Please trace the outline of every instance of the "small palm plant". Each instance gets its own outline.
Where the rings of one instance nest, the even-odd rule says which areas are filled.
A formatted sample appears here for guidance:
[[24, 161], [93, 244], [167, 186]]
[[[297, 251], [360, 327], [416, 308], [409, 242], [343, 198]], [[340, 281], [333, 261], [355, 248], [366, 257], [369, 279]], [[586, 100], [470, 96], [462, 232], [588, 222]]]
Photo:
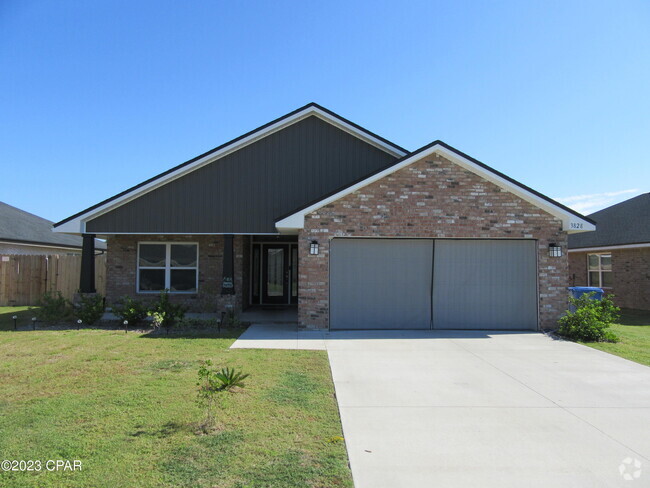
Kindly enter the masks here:
[[231, 392], [236, 388], [242, 388], [245, 386], [244, 381], [249, 375], [235, 369], [227, 367], [219, 370], [212, 369], [213, 361], [207, 360], [202, 362], [198, 372], [198, 394], [197, 403], [206, 409], [206, 419], [203, 426], [203, 430], [205, 431], [214, 425], [218, 394], [225, 392]]

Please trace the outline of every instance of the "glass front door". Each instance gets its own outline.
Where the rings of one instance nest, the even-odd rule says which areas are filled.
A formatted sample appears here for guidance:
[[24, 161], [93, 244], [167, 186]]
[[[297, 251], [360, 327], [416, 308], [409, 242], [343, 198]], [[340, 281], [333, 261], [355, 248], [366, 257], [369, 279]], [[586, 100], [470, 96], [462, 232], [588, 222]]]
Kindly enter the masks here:
[[290, 304], [297, 303], [298, 288], [297, 271], [298, 264], [297, 253], [297, 246], [293, 244], [264, 244], [254, 244], [252, 255], [252, 304]]

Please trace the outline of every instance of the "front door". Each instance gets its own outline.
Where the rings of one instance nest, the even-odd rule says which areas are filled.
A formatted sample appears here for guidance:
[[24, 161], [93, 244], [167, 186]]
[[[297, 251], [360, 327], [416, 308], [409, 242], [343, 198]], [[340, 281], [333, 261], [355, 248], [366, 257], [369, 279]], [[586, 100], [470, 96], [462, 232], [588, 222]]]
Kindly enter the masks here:
[[290, 287], [289, 280], [290, 276], [289, 267], [289, 245], [282, 244], [263, 245], [262, 273], [262, 303], [275, 304], [285, 304], [289, 303], [289, 297]]
[[298, 299], [298, 248], [296, 243], [281, 243], [253, 242], [251, 257], [251, 304], [288, 305], [297, 303]]

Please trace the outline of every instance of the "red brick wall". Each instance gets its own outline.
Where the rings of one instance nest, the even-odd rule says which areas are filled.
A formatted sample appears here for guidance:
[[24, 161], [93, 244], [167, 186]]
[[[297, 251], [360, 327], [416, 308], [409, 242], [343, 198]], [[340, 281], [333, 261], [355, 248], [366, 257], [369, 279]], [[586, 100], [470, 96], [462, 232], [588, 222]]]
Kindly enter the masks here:
[[[300, 269], [299, 300], [300, 323], [305, 326], [327, 328], [329, 317], [328, 272], [329, 260], [329, 241], [332, 237], [355, 236], [462, 238], [532, 238], [538, 240], [540, 326], [544, 328], [553, 328], [567, 306], [568, 266], [566, 233], [561, 230], [561, 222], [549, 214], [440, 156], [434, 155], [425, 158], [306, 216], [305, 225], [299, 236]], [[563, 248], [563, 258], [548, 258], [548, 243], [556, 243]], [[316, 256], [309, 255], [309, 244], [314, 238], [320, 243], [320, 254]]]
[[199, 247], [199, 286], [197, 294], [171, 294], [172, 301], [186, 304], [191, 312], [207, 312], [224, 311], [228, 305], [233, 306], [236, 311], [241, 311], [244, 281], [243, 277], [245, 241], [249, 236], [234, 236], [235, 295], [221, 295], [221, 285], [223, 270], [223, 251], [224, 243], [223, 236], [189, 235], [184, 236], [174, 235], [169, 236], [161, 235], [117, 235], [108, 237], [107, 266], [107, 282], [106, 286], [107, 304], [111, 304], [120, 297], [126, 295], [148, 302], [156, 299], [158, 295], [136, 293], [137, 256], [137, 242], [153, 241], [170, 242], [197, 242]]
[[[615, 295], [615, 302], [620, 307], [646, 310], [650, 310], [650, 248], [637, 248], [633, 249], [622, 249], [610, 251], [612, 258], [612, 287], [604, 290]], [[587, 252], [571, 252], [569, 260], [570, 283], [575, 286], [588, 286], [587, 271]]]

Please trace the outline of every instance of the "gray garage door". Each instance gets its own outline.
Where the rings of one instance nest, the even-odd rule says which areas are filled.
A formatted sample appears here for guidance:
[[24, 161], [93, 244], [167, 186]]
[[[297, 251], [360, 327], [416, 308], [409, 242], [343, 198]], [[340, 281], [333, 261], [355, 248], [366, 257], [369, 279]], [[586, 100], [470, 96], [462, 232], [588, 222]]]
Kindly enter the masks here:
[[429, 329], [431, 314], [431, 273], [433, 257], [433, 240], [395, 239], [333, 239], [330, 248], [330, 301], [331, 305], [330, 328], [338, 329]]
[[537, 328], [536, 246], [534, 241], [488, 240], [436, 240], [435, 249], [433, 299], [433, 327], [443, 329], [511, 329], [516, 330]]
[[537, 328], [536, 250], [535, 241], [513, 240], [356, 239], [355, 239], [332, 239], [330, 251], [330, 329], [508, 329], [517, 330]]

